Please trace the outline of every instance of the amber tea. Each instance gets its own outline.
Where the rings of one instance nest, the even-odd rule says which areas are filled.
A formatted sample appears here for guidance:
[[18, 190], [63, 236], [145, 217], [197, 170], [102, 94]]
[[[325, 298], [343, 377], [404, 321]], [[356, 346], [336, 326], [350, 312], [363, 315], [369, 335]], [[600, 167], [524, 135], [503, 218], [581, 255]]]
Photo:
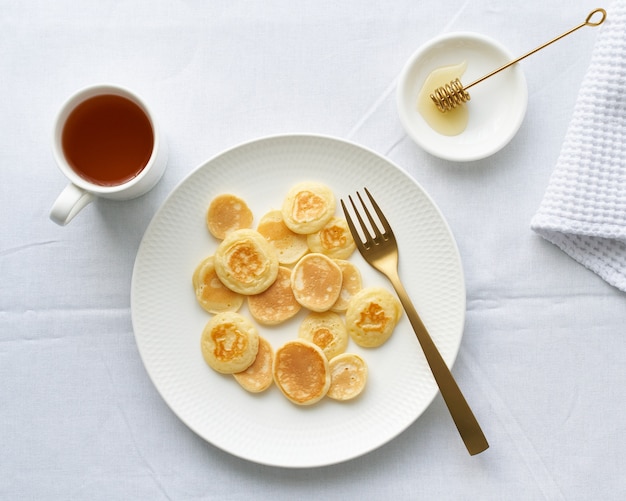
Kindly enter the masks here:
[[75, 107], [69, 115], [64, 125], [62, 135], [62, 148], [67, 161], [74, 171], [83, 178], [92, 183], [103, 186], [115, 186], [123, 184], [136, 177], [148, 163], [154, 146], [154, 133], [150, 120], [144, 111], [132, 101], [122, 96], [111, 94], [104, 94], [87, 99]]

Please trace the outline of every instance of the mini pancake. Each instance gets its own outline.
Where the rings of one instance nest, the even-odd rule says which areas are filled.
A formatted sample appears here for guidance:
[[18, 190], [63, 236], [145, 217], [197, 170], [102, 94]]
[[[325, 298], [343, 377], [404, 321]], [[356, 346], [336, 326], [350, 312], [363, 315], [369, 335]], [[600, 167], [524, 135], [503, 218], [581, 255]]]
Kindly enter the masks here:
[[350, 337], [359, 345], [363, 347], [377, 347], [383, 344], [391, 335], [401, 315], [402, 308], [398, 299], [387, 290], [381, 287], [369, 287], [362, 290], [352, 297], [346, 311], [346, 324]]
[[347, 259], [353, 253], [356, 248], [355, 243], [345, 219], [337, 217], [332, 217], [320, 230], [307, 236], [307, 244], [311, 252], [317, 252], [322, 253], [334, 259]]
[[335, 263], [338, 265], [342, 272], [342, 287], [338, 298], [331, 308], [332, 311], [337, 312], [345, 312], [350, 301], [353, 296], [362, 289], [362, 279], [360, 271], [352, 262], [345, 260], [335, 260]]
[[272, 374], [274, 353], [270, 344], [264, 337], [259, 337], [258, 351], [254, 362], [245, 371], [233, 374], [236, 381], [246, 390], [253, 393], [258, 393], [267, 389], [273, 383], [273, 372]]
[[326, 311], [331, 308], [338, 298], [341, 291], [342, 281], [341, 269], [333, 260], [320, 253], [311, 253], [302, 257], [292, 270], [291, 279], [291, 284], [295, 298], [304, 307], [317, 312]]
[[232, 312], [224, 312], [216, 315], [206, 324], [201, 337], [201, 347], [203, 358], [209, 366], [218, 372], [228, 374], [244, 371], [254, 362], [258, 352], [259, 340], [258, 332], [254, 324], [238, 313]]
[[244, 228], [251, 228], [253, 220], [253, 214], [244, 200], [232, 194], [222, 194], [215, 197], [211, 202], [207, 211], [206, 217], [206, 221], [208, 229], [212, 235], [219, 239], [224, 239], [229, 232]]
[[330, 385], [330, 379], [329, 362], [320, 348], [314, 344], [304, 340], [294, 340], [286, 343], [276, 351], [273, 368], [274, 380], [281, 391], [290, 401], [298, 405], [311, 405], [317, 402], [325, 396]]
[[366, 384], [368, 375], [368, 367], [364, 360], [358, 355], [351, 353], [344, 353], [335, 357], [329, 362], [329, 366], [331, 377], [331, 383], [328, 391], [327, 396], [333, 399], [343, 401], [352, 399], [359, 395], [363, 390]]
[[274, 250], [260, 233], [251, 229], [241, 229], [229, 233], [216, 249], [214, 262], [215, 270], [221, 282], [232, 291], [246, 295], [258, 294], [270, 287], [277, 277], [278, 271], [278, 259]]
[[262, 217], [258, 225], [257, 230], [275, 249], [277, 253], [279, 264], [291, 265], [298, 261], [302, 256], [308, 252], [307, 237], [293, 232], [288, 228], [284, 222], [281, 211], [277, 210], [269, 212]]
[[266, 325], [277, 325], [296, 315], [301, 310], [301, 305], [295, 299], [291, 286], [291, 270], [281, 266], [279, 268], [277, 277], [273, 284], [266, 290], [260, 294], [248, 296], [248, 307], [252, 316], [260, 323]]
[[288, 192], [283, 202], [281, 211], [285, 223], [289, 229], [298, 234], [308, 234], [316, 232], [322, 228], [331, 218], [335, 214], [336, 203], [334, 194], [329, 187], [321, 183], [309, 181], [305, 181], [294, 185]]
[[214, 256], [209, 256], [200, 262], [196, 268], [192, 278], [192, 282], [197, 300], [201, 307], [208, 312], [214, 314], [225, 311], [238, 311], [243, 304], [244, 296], [230, 290], [220, 281], [215, 271], [214, 264]]
[[299, 338], [312, 342], [321, 348], [328, 360], [345, 351], [348, 343], [348, 333], [344, 322], [341, 316], [333, 312], [328, 311], [326, 312], [311, 312], [304, 318], [299, 328], [298, 335]]

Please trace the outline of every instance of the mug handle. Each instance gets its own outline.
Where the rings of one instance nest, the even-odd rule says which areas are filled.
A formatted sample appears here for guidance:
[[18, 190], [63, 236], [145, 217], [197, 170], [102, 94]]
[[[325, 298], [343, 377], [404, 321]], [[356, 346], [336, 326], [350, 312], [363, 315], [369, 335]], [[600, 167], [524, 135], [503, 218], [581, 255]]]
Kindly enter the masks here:
[[69, 183], [58, 197], [54, 203], [50, 213], [51, 220], [62, 226], [67, 224], [87, 205], [94, 200], [95, 196], [73, 184]]

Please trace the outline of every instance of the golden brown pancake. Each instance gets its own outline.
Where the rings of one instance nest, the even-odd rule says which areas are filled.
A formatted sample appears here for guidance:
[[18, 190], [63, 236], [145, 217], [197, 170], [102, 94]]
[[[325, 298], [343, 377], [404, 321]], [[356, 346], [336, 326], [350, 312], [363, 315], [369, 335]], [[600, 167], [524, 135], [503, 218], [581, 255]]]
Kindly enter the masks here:
[[317, 252], [322, 253], [334, 259], [347, 259], [355, 250], [356, 246], [346, 221], [345, 219], [337, 217], [332, 217], [320, 230], [307, 236], [307, 243], [311, 252]]
[[232, 194], [221, 194], [214, 198], [211, 202], [207, 211], [206, 218], [207, 227], [212, 235], [219, 239], [224, 239], [229, 232], [244, 228], [251, 228], [253, 220], [253, 214], [244, 200]]
[[351, 353], [343, 353], [330, 360], [329, 365], [331, 376], [331, 383], [328, 391], [327, 396], [333, 399], [343, 401], [352, 399], [359, 395], [363, 390], [366, 384], [368, 375], [368, 367], [364, 360], [358, 355]]
[[301, 310], [301, 305], [295, 299], [291, 286], [291, 270], [283, 266], [279, 267], [277, 278], [267, 290], [259, 294], [248, 296], [248, 307], [255, 320], [264, 325], [277, 325], [296, 315]]
[[248, 320], [240, 314], [233, 312], [225, 312], [215, 315], [206, 325], [201, 336], [201, 349], [205, 362], [212, 368], [221, 373], [230, 374], [244, 371], [254, 362], [258, 352], [259, 336], [256, 327]]
[[350, 336], [357, 344], [363, 347], [377, 347], [383, 344], [391, 335], [401, 315], [402, 308], [398, 299], [387, 290], [381, 287], [369, 287], [362, 290], [352, 297], [346, 312], [346, 325]]
[[311, 253], [302, 257], [292, 270], [291, 283], [295, 298], [304, 307], [317, 312], [326, 311], [331, 308], [338, 298], [341, 291], [342, 281], [341, 269], [333, 260], [320, 253]]
[[335, 263], [338, 265], [342, 272], [342, 287], [338, 298], [331, 308], [332, 311], [339, 312], [345, 312], [350, 301], [353, 296], [362, 289], [362, 278], [359, 269], [352, 262], [345, 260], [335, 260]]
[[320, 348], [314, 344], [304, 340], [294, 340], [286, 343], [276, 351], [273, 369], [274, 380], [281, 391], [290, 401], [298, 405], [310, 405], [316, 403], [325, 396], [330, 385], [330, 379], [329, 364], [327, 359]]
[[273, 372], [272, 374], [274, 353], [270, 344], [264, 337], [259, 337], [259, 343], [257, 355], [253, 363], [245, 371], [232, 374], [237, 382], [246, 390], [253, 393], [258, 393], [267, 389], [273, 383]]
[[229, 233], [216, 249], [214, 263], [217, 276], [224, 285], [235, 292], [246, 295], [258, 294], [270, 287], [277, 277], [279, 264], [275, 251], [260, 233], [251, 229], [241, 229]]
[[293, 232], [285, 225], [281, 211], [275, 210], [269, 212], [262, 217], [258, 225], [257, 230], [275, 249], [277, 253], [279, 264], [291, 265], [298, 261], [302, 256], [308, 252], [307, 237]]
[[321, 183], [309, 181], [305, 181], [294, 185], [288, 192], [283, 202], [282, 208], [281, 212], [285, 223], [293, 232], [300, 234], [308, 234], [316, 232], [324, 226], [334, 214], [336, 206], [335, 196], [331, 189], [327, 186]]
[[214, 256], [209, 256], [200, 262], [193, 274], [192, 281], [197, 301], [203, 309], [210, 313], [217, 313], [225, 311], [238, 311], [242, 305], [245, 297], [228, 289], [218, 278], [214, 266]]
[[336, 313], [327, 311], [325, 312], [312, 312], [307, 315], [302, 322], [299, 328], [298, 335], [299, 338], [312, 342], [321, 348], [328, 360], [345, 351], [348, 343], [348, 335], [344, 320]]

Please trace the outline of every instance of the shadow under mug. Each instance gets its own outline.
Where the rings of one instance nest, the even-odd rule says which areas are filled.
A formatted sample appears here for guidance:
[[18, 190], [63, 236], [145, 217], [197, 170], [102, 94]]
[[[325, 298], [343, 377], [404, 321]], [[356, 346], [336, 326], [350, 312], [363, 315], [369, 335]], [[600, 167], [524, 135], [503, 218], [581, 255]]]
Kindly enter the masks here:
[[[97, 85], [80, 90], [69, 98], [59, 112], [54, 125], [53, 152], [58, 167], [70, 182], [54, 202], [49, 216], [58, 225], [66, 225], [86, 206], [97, 197], [115, 200], [129, 200], [145, 194], [156, 185], [164, 173], [167, 161], [167, 148], [152, 113], [143, 101], [132, 92], [122, 87], [111, 85]], [[117, 96], [126, 99], [138, 107], [149, 122], [152, 133], [152, 148], [147, 162], [135, 176], [118, 184], [102, 184], [87, 179], [74, 168], [64, 148], [64, 132], [70, 116], [80, 105], [100, 96]]]

